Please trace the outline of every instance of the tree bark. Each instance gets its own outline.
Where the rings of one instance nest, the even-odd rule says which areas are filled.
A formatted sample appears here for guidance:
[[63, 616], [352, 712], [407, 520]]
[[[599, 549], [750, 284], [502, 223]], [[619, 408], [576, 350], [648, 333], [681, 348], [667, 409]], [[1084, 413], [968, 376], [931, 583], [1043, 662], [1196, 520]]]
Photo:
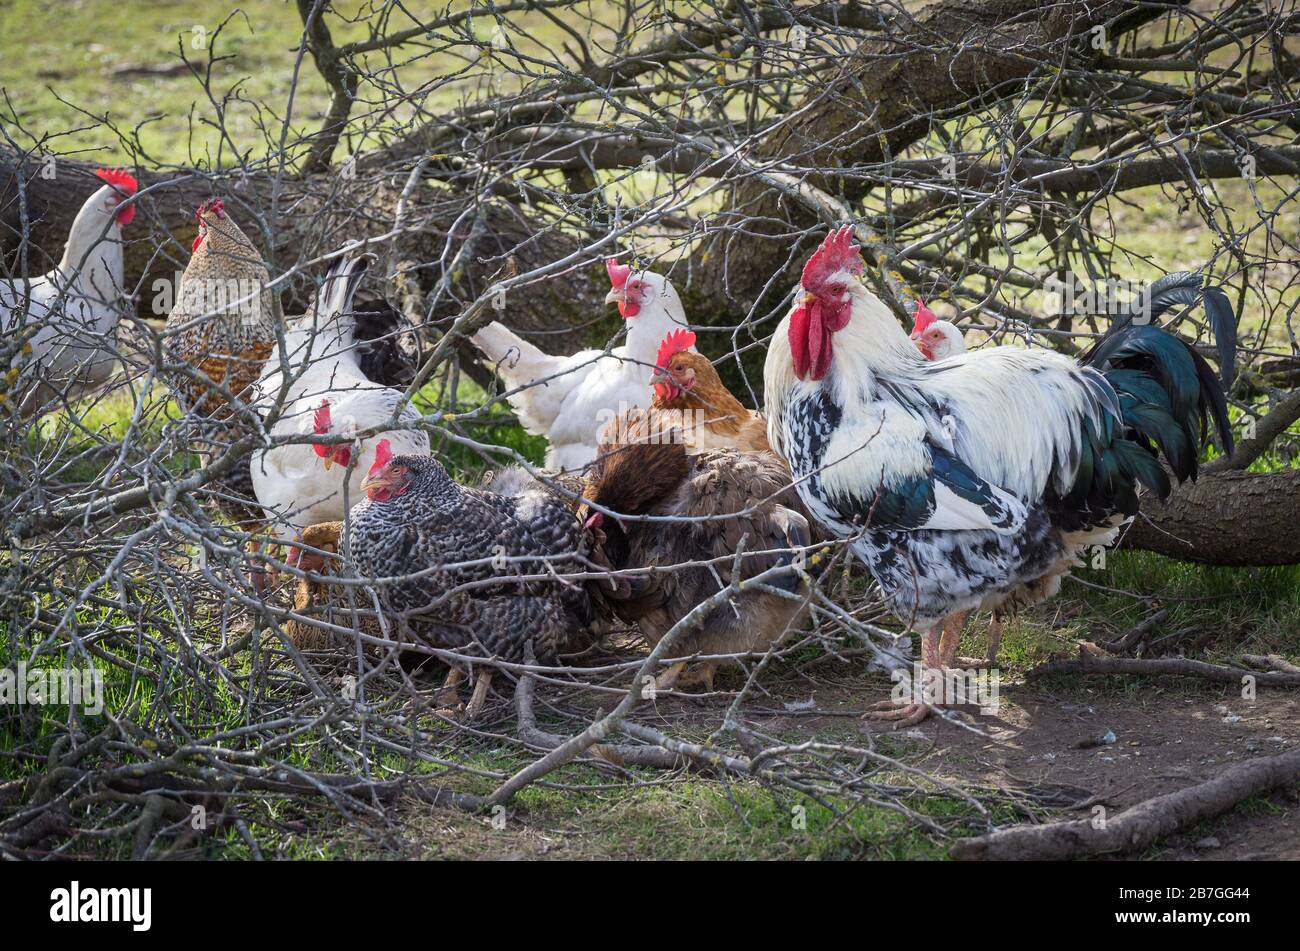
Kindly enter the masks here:
[[1178, 488], [1164, 504], [1149, 496], [1143, 499], [1141, 513], [1125, 532], [1120, 546], [1148, 550], [1184, 560], [1223, 566], [1274, 566], [1300, 563], [1300, 468], [1267, 474], [1226, 471], [1202, 475], [1198, 482]]
[[[274, 276], [349, 242], [390, 233], [403, 184], [387, 178], [344, 180], [335, 172], [276, 180], [271, 175], [227, 176], [214, 183], [197, 170], [178, 173], [134, 172], [142, 190], [156, 189], [139, 200], [136, 220], [124, 230], [126, 290], [136, 295], [136, 315], [143, 320], [164, 320], [168, 309], [157, 304], [185, 266], [196, 230], [194, 211], [203, 201], [218, 193], [249, 236], [268, 254]], [[400, 299], [393, 286], [410, 284], [411, 274], [394, 275], [394, 262], [421, 262], [413, 278], [427, 297], [444, 277], [438, 262], [451, 259], [467, 241], [472, 245], [447, 277], [452, 286], [428, 317], [430, 323], [445, 321], [486, 290], [510, 257], [522, 273], [572, 254], [579, 246], [576, 238], [557, 229], [537, 226], [524, 210], [500, 201], [488, 201], [456, 225], [467, 200], [418, 183], [403, 216], [404, 233], [375, 245], [386, 268], [377, 278], [384, 296], [400, 308], [412, 298]], [[22, 186], [29, 221], [26, 276], [37, 276], [57, 265], [75, 214], [102, 182], [93, 176], [95, 165], [60, 157], [55, 179], [41, 179], [35, 163], [0, 145], [0, 254], [7, 269], [0, 276], [25, 276], [18, 251], [22, 235], [19, 190]], [[550, 352], [571, 352], [597, 339], [603, 344], [617, 329], [620, 322], [603, 300], [608, 288], [603, 266], [593, 264], [533, 284], [507, 301], [502, 320]], [[306, 265], [286, 286], [285, 313], [301, 313], [311, 299], [324, 267]], [[272, 207], [281, 210], [275, 221], [267, 217]]]

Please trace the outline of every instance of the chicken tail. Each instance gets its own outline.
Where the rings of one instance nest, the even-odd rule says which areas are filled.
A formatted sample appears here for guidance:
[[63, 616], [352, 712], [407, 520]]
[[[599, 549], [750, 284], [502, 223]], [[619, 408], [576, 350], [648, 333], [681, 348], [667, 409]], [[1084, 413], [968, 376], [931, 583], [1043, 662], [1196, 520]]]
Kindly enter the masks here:
[[352, 313], [356, 294], [362, 278], [369, 266], [371, 256], [365, 255], [342, 254], [333, 264], [318, 292], [315, 306], [319, 327], [324, 327]]
[[1158, 460], [1162, 455], [1178, 482], [1197, 478], [1200, 448], [1212, 419], [1225, 453], [1231, 454], [1233, 446], [1224, 387], [1210, 365], [1191, 346], [1161, 328], [1130, 323], [1109, 333], [1084, 359], [1084, 364], [1101, 373], [1116, 396], [1120, 427], [1114, 427], [1109, 413], [1096, 421], [1088, 421], [1070, 504], [1087, 510], [1102, 511], [1115, 507], [1129, 516], [1137, 511], [1136, 485], [1140, 482], [1163, 499], [1171, 492], [1170, 479]]
[[494, 321], [477, 330], [470, 339], [493, 366], [495, 370], [509, 388], [517, 388], [548, 375], [547, 367], [556, 362], [556, 358], [545, 353], [498, 322]]

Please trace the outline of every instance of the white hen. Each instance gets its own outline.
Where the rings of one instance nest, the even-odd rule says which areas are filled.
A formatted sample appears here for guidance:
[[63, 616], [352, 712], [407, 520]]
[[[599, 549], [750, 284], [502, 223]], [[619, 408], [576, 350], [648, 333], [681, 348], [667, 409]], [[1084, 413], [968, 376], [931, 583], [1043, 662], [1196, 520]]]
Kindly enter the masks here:
[[107, 379], [116, 360], [113, 336], [121, 313], [126, 309], [121, 227], [132, 221], [135, 205], [120, 206], [139, 189], [136, 179], [122, 170], [98, 169], [95, 174], [106, 183], [84, 202], [73, 223], [58, 267], [32, 280], [0, 281], [0, 330], [17, 351], [10, 365], [19, 371], [15, 388], [22, 400], [22, 416], [50, 408], [55, 400], [73, 399]]
[[[310, 524], [343, 519], [347, 508], [364, 498], [361, 487], [381, 439], [389, 439], [393, 454], [430, 454], [428, 434], [412, 429], [390, 429], [359, 439], [355, 434], [392, 420], [403, 393], [368, 380], [360, 367], [354, 333], [353, 300], [368, 259], [360, 257], [342, 257], [330, 271], [311, 311], [289, 323], [283, 346], [289, 381], [282, 414], [269, 431], [272, 438], [299, 435], [352, 438], [312, 443], [283, 444], [252, 455], [251, 470], [254, 491], [278, 539], [288, 542]], [[285, 378], [278, 353], [270, 359], [256, 386], [259, 411], [265, 419], [278, 400]], [[400, 423], [418, 423], [421, 414], [407, 403], [399, 415]]]
[[496, 321], [477, 331], [471, 338], [511, 391], [506, 397], [527, 432], [548, 437], [547, 468], [573, 471], [584, 467], [596, 458], [598, 433], [605, 424], [629, 408], [649, 406], [652, 394], [648, 381], [655, 368], [657, 349], [669, 331], [687, 326], [680, 299], [668, 279], [650, 272], [633, 272], [632, 268], [609, 259], [606, 264], [613, 287], [605, 302], [616, 302], [627, 326], [626, 344], [608, 351], [584, 350], [569, 356], [549, 356]]

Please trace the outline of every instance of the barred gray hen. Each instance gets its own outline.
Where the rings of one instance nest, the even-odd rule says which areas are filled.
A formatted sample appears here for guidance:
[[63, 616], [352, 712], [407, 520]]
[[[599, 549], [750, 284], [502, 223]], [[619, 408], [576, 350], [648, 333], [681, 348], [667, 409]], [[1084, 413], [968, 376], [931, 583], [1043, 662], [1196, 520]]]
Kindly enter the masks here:
[[[363, 578], [382, 579], [376, 586], [383, 608], [415, 637], [437, 647], [520, 662], [530, 638], [539, 663], [552, 664], [560, 654], [582, 650], [591, 644], [597, 612], [585, 585], [553, 577], [585, 569], [585, 533], [573, 510], [559, 495], [520, 469], [497, 474], [489, 489], [468, 488], [455, 482], [434, 458], [408, 455], [391, 457], [387, 440], [380, 440], [375, 463], [361, 487], [367, 497], [350, 511], [346, 540], [355, 569]], [[467, 713], [471, 718], [482, 707], [492, 670], [484, 669]]]

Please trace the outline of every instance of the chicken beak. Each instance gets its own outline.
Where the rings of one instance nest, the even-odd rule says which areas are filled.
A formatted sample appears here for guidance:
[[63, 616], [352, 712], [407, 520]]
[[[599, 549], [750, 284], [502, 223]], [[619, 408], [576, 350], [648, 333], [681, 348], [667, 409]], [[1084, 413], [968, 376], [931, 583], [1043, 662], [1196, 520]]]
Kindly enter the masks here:
[[326, 455], [323, 459], [323, 464], [326, 471], [330, 470], [334, 464], [332, 457]]
[[381, 474], [376, 474], [367, 476], [360, 485], [360, 491], [369, 497], [371, 489], [387, 486], [389, 484], [387, 479]]
[[604, 300], [605, 304], [614, 303], [622, 303], [626, 301], [626, 293], [624, 288], [614, 287], [607, 294]]

